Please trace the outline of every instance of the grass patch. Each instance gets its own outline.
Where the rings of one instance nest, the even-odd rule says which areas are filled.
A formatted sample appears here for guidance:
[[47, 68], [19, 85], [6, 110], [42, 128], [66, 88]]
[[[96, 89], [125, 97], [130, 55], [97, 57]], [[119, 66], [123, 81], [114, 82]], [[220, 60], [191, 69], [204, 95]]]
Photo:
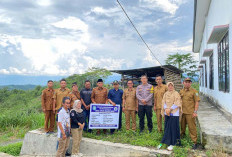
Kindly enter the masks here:
[[10, 144], [6, 146], [0, 146], [0, 152], [2, 152], [15, 156], [19, 156], [20, 154], [21, 149], [22, 145], [22, 142], [17, 142], [19, 143]]
[[[162, 139], [163, 135], [163, 133], [159, 133], [158, 131], [156, 117], [154, 113], [153, 116], [153, 130], [150, 134], [146, 126], [144, 131], [141, 135], [139, 132], [138, 125], [139, 127], [139, 121], [138, 114], [136, 118], [137, 120], [137, 128], [136, 132], [131, 131], [127, 131], [125, 127], [125, 116], [123, 113], [122, 120], [122, 130], [120, 131], [114, 131], [116, 132], [112, 135], [108, 134], [107, 135], [101, 134], [97, 136], [96, 134], [96, 130], [92, 130], [94, 131], [92, 133], [88, 133], [84, 132], [83, 136], [86, 137], [95, 139], [117, 143], [132, 144], [130, 145], [143, 146], [153, 148], [155, 149], [160, 143]], [[186, 132], [187, 136], [182, 139], [181, 140], [182, 146], [180, 147], [178, 146], [174, 147], [173, 154], [174, 157], [186, 157], [188, 156], [190, 151], [193, 144], [190, 137], [188, 136], [189, 132], [187, 127]], [[162, 149], [166, 149], [167, 147], [168, 146], [164, 145], [163, 144]], [[145, 124], [147, 124], [146, 120], [145, 119]], [[108, 132], [109, 133], [109, 129]]]

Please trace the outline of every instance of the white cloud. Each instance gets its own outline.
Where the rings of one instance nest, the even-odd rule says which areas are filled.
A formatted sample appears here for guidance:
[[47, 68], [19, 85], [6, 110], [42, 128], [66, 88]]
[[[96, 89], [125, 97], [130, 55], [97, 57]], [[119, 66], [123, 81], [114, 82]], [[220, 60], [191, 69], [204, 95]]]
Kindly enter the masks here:
[[52, 4], [52, 0], [36, 0], [36, 2], [38, 5], [46, 7], [51, 5]]
[[4, 69], [0, 69], [0, 74], [9, 74], [10, 72], [8, 70]]
[[[41, 0], [37, 0], [21, 6], [26, 8], [21, 12], [10, 8], [4, 8], [2, 13], [0, 5], [0, 20], [5, 28], [0, 30], [0, 58], [12, 58], [10, 62], [0, 62], [0, 73], [11, 74], [53, 75], [68, 75], [76, 73], [82, 73], [89, 68], [94, 67], [98, 67], [110, 69], [119, 69], [138, 68], [159, 65], [141, 41], [120, 8], [115, 1], [100, 3], [94, 1], [88, 6], [78, 2], [73, 2], [72, 6], [60, 5], [65, 3], [61, 1]], [[123, 5], [134, 23], [147, 42], [154, 47], [154, 52], [158, 59], [163, 63], [168, 54], [179, 52], [191, 52], [191, 40], [184, 43], [177, 39], [171, 42], [167, 33], [162, 34], [161, 38], [161, 32], [172, 27], [181, 19], [174, 16], [177, 10], [186, 0], [139, 0], [136, 3], [126, 2]], [[17, 63], [12, 61], [16, 58], [19, 58]], [[11, 6], [14, 6], [13, 1]], [[163, 28], [164, 23], [166, 27]], [[30, 9], [27, 9], [28, 5]]]
[[13, 21], [12, 20], [11, 18], [6, 16], [7, 15], [1, 14], [0, 17], [0, 23], [5, 23], [9, 24]]
[[55, 26], [55, 27], [62, 28], [77, 30], [77, 31], [79, 30], [85, 32], [89, 31], [88, 30], [88, 25], [86, 23], [79, 19], [75, 17], [69, 17], [64, 19], [61, 21], [56, 22], [51, 24]]
[[179, 7], [179, 6], [185, 2], [185, 0], [140, 0], [141, 5], [145, 7], [147, 7], [151, 9], [156, 9], [158, 8], [165, 12], [170, 13], [168, 14], [174, 15]]
[[107, 16], [112, 16], [112, 14], [114, 14], [120, 11], [121, 11], [119, 7], [115, 7], [107, 9], [105, 9], [102, 7], [97, 6], [99, 7], [95, 7], [91, 9], [91, 12], [93, 12], [97, 14], [103, 14]]

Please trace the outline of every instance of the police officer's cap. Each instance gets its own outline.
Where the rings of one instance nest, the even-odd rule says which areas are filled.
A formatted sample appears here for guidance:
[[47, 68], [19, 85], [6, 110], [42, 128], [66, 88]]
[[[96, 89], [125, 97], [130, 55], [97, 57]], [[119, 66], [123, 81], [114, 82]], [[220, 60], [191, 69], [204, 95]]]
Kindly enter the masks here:
[[192, 82], [192, 80], [188, 77], [187, 78], [186, 77], [184, 81], [186, 81], [184, 82], [188, 81]]
[[119, 83], [116, 79], [114, 82], [113, 80], [113, 85], [115, 85], [119, 84]]

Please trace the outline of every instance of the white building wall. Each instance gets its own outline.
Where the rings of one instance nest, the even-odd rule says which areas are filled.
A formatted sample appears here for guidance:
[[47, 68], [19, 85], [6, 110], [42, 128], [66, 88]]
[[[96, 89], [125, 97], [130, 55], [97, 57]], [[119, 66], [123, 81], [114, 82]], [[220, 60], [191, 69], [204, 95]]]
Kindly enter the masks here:
[[[213, 49], [214, 61], [214, 89], [209, 89], [209, 76], [210, 72], [209, 61], [209, 57], [205, 58], [207, 62], [206, 64], [207, 66], [207, 88], [201, 86], [200, 89], [201, 92], [211, 97], [217, 102], [226, 110], [231, 113], [232, 113], [232, 64], [232, 0], [212, 0], [209, 9], [208, 15], [206, 16], [205, 23], [205, 27], [202, 40], [199, 57], [200, 61], [203, 57], [202, 56], [205, 49]], [[212, 31], [214, 26], [223, 25], [227, 25], [225, 24], [230, 24], [229, 31], [229, 60], [230, 66], [229, 64], [230, 72], [230, 92], [228, 93], [222, 92], [224, 91], [219, 91], [218, 76], [218, 55], [217, 44], [207, 44], [207, 41]]]

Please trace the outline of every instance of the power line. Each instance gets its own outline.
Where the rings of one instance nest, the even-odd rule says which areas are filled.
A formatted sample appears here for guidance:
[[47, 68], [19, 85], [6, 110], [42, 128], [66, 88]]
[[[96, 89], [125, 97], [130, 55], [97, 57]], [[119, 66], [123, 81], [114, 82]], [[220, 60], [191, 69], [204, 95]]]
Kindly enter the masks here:
[[154, 54], [150, 48], [141, 35], [137, 29], [128, 15], [121, 4], [120, 4], [119, 0], [117, 0], [118, 3], [125, 14], [134, 28], [139, 36], [140, 36], [141, 39], [144, 43], [152, 55], [158, 62], [161, 66], [162, 68], [162, 65], [158, 59]]

